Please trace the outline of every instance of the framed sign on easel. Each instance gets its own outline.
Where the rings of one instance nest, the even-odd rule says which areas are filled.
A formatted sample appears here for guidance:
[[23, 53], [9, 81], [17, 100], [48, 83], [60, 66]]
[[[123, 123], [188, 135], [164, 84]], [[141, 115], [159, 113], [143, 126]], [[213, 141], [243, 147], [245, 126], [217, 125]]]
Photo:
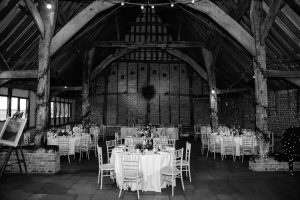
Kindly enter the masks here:
[[[10, 118], [7, 118], [3, 127], [0, 134], [0, 144], [4, 145], [9, 146], [8, 152], [5, 159], [2, 167], [0, 173], [0, 178], [1, 178], [6, 167], [8, 163], [12, 150], [14, 149], [16, 154], [17, 160], [20, 170], [21, 174], [22, 172], [21, 163], [23, 163], [26, 174], [27, 174], [27, 169], [25, 160], [22, 148], [22, 146], [19, 146], [19, 142], [25, 126], [27, 119], [18, 118], [12, 117], [8, 117]], [[19, 158], [18, 149], [20, 150], [21, 155], [22, 159]]]

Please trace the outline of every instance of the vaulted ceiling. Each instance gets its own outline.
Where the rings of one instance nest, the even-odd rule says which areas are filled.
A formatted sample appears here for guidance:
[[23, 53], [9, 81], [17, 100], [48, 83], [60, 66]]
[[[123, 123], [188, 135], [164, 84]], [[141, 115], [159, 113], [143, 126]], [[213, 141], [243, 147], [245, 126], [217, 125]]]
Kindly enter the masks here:
[[[106, 41], [128, 41], [132, 44], [143, 41], [167, 44], [178, 41], [193, 42], [200, 44], [213, 51], [218, 48], [216, 64], [216, 73], [217, 87], [220, 89], [254, 87], [252, 62], [253, 58], [251, 52], [223, 28], [207, 15], [198, 10], [195, 5], [186, 0], [180, 1], [185, 3], [175, 3], [173, 7], [169, 0], [152, 0], [144, 1], [130, 0], [122, 6], [119, 1], [107, 1], [109, 6], [89, 21], [65, 43], [51, 55], [51, 86], [80, 86], [82, 82], [82, 53], [85, 45], [91, 45], [97, 48], [93, 62], [94, 69], [107, 57], [124, 48], [119, 46], [109, 47], [101, 44]], [[11, 70], [31, 70], [38, 69], [38, 49], [40, 33], [24, 0], [2, 0], [0, 6], [0, 71]], [[267, 38], [267, 68], [273, 70], [300, 71], [300, 4], [295, 0], [290, 1], [286, 0], [282, 3], [280, 11]], [[223, 0], [210, 0], [231, 17], [252, 36], [249, 17], [250, 1], [246, 0], [237, 0], [233, 1]], [[92, 0], [59, 0], [57, 18], [54, 39], [72, 19], [91, 4]], [[8, 80], [0, 79], [0, 85], [5, 86], [24, 87], [34, 90], [37, 84], [36, 79]], [[176, 48], [197, 62], [206, 72], [201, 54], [201, 47], [195, 45], [195, 47], [187, 48]], [[267, 85], [273, 89], [288, 89], [298, 86], [282, 78], [270, 78]], [[168, 37], [149, 37], [150, 33], [147, 27], [156, 27], [156, 31], [161, 27], [168, 33]], [[143, 34], [145, 38], [138, 41], [127, 40], [128, 35], [142, 35], [137, 31], [133, 31], [133, 27], [145, 27]], [[262, 6], [267, 13], [272, 0], [265, 0]], [[159, 49], [167, 53], [168, 45]], [[154, 9], [147, 5], [149, 2], [156, 5]], [[144, 2], [146, 6], [143, 10], [139, 7]], [[154, 35], [160, 35], [157, 31]], [[139, 60], [143, 62], [148, 60]]]

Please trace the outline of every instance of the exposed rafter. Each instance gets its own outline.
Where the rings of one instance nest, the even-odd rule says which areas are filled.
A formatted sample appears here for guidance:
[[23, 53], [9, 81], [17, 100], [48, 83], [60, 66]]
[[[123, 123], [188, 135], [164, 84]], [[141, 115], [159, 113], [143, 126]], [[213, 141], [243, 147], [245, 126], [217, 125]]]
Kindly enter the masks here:
[[[255, 42], [253, 37], [239, 24], [227, 14], [220, 8], [209, 0], [204, 0], [196, 2], [193, 5], [190, 1], [186, 0], [177, 0], [177, 2], [183, 3], [190, 7], [208, 15], [208, 16], [223, 28], [243, 46], [252, 56], [255, 56]], [[300, 87], [300, 84], [296, 81], [292, 79], [286, 78], [286, 80]]]
[[33, 79], [37, 78], [37, 70], [19, 70], [17, 71], [4, 71], [0, 72], [0, 79]]
[[[207, 73], [203, 69], [196, 61], [186, 54], [179, 50], [175, 49], [165, 49], [166, 52], [189, 64], [203, 79], [208, 80]], [[110, 55], [104, 60], [95, 68], [91, 74], [91, 81], [111, 63], [120, 58], [130, 53], [137, 48], [133, 49], [132, 48], [130, 49], [124, 49], [115, 53]]]
[[90, 4], [84, 9], [69, 21], [53, 38], [50, 49], [50, 55], [52, 55], [61, 47], [73, 36], [83, 27], [94, 17], [101, 12], [113, 6], [115, 4], [105, 1], [94, 1]]
[[25, 1], [30, 12], [38, 29], [40, 33], [42, 38], [44, 37], [45, 33], [44, 28], [44, 24], [41, 17], [39, 12], [36, 7], [33, 1], [31, 0], [25, 0]]
[[281, 78], [300, 78], [300, 71], [290, 71], [274, 70], [267, 70], [267, 76], [269, 77], [271, 77], [276, 78], [274, 77]]
[[69, 91], [80, 91], [82, 90], [82, 86], [66, 87], [68, 86], [53, 86], [52, 85], [51, 90], [62, 91], [62, 92]]
[[261, 29], [262, 36], [261, 40], [265, 40], [272, 26], [273, 22], [274, 22], [278, 12], [279, 12], [282, 0], [273, 0], [268, 13], [264, 22], [262, 26], [262, 31]]
[[205, 44], [204, 42], [194, 41], [180, 41], [160, 42], [134, 42], [116, 41], [96, 41], [91, 44], [96, 47], [103, 47], [122, 48], [134, 49], [139, 48], [161, 48], [165, 49], [172, 48], [200, 48], [206, 45]]
[[99, 64], [91, 73], [91, 80], [92, 80], [106, 68], [109, 64], [118, 59], [132, 52], [135, 49], [124, 49], [120, 51], [116, 51], [116, 53], [110, 55]]
[[208, 80], [208, 76], [205, 70], [192, 58], [188, 55], [179, 50], [175, 49], [166, 49], [166, 52], [170, 54], [187, 63], [200, 75], [203, 79], [207, 81]]
[[231, 89], [217, 90], [217, 94], [222, 94], [235, 93], [248, 92], [252, 90], [251, 88], [233, 88]]
[[0, 50], [0, 59], [4, 65], [8, 70], [12, 70], [11, 69], [9, 65], [1, 52]]
[[255, 55], [254, 39], [253, 38], [245, 29], [226, 13], [223, 10], [213, 3], [211, 1], [207, 0], [198, 1], [193, 4], [192, 5], [191, 1], [185, 0], [177, 0], [177, 2], [183, 3], [192, 8], [206, 14], [214, 21], [223, 28], [234, 38], [247, 50], [253, 55]]

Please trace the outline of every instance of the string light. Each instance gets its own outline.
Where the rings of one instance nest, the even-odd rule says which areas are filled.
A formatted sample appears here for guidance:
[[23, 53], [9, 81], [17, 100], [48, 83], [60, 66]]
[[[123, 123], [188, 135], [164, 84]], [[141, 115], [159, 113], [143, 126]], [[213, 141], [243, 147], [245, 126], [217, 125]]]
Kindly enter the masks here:
[[194, 4], [195, 2], [195, 0], [193, 0], [190, 2]]
[[121, 2], [121, 6], [124, 6], [125, 3], [123, 2]]
[[153, 5], [151, 5], [151, 8], [154, 9], [156, 7]]
[[144, 5], [141, 5], [141, 9], [143, 10], [144, 9]]
[[174, 4], [172, 2], [170, 6], [173, 7], [174, 7]]

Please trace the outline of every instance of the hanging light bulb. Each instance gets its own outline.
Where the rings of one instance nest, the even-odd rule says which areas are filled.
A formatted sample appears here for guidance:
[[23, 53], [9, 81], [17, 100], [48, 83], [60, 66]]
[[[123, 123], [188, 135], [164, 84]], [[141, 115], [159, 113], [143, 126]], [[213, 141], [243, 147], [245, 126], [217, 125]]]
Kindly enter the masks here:
[[144, 5], [141, 5], [141, 9], [143, 10], [144, 9]]
[[153, 5], [151, 5], [151, 8], [154, 9], [156, 7]]
[[211, 92], [213, 94], [215, 94], [216, 91], [214, 90], [216, 89], [212, 89]]
[[124, 6], [125, 3], [122, 1], [121, 4], [121, 6]]
[[173, 7], [174, 7], [174, 4], [172, 2], [170, 6]]
[[47, 9], [52, 9], [52, 5], [49, 3], [47, 3], [46, 6]]
[[193, 0], [190, 2], [194, 4], [195, 2], [195, 0]]

